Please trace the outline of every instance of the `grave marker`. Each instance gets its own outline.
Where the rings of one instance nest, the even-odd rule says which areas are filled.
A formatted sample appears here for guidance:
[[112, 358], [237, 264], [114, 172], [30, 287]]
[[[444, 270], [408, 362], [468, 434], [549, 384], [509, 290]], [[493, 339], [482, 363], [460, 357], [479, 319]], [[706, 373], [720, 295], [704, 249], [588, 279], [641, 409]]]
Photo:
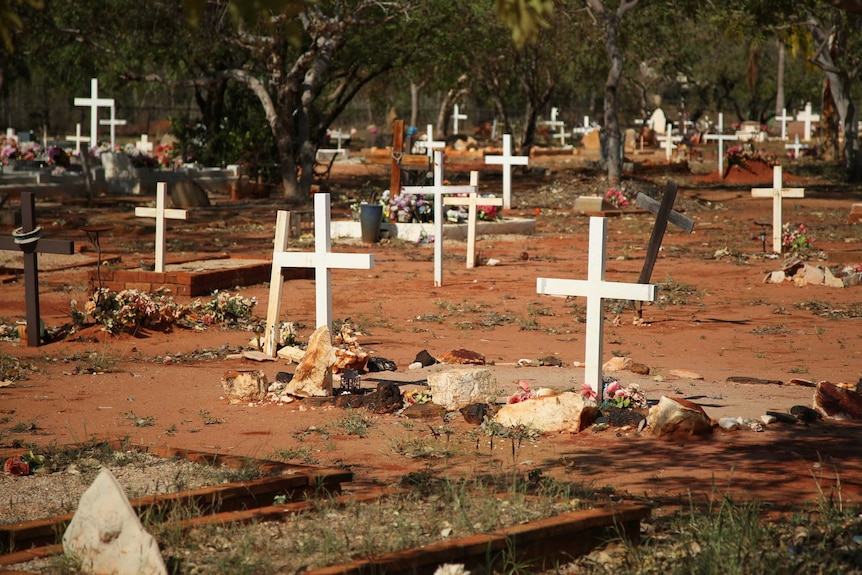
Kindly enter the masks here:
[[511, 174], [512, 166], [521, 165], [525, 166], [529, 164], [529, 158], [526, 156], [512, 156], [512, 149], [511, 134], [503, 134], [503, 156], [485, 156], [485, 165], [501, 165], [503, 178], [503, 205], [504, 209], [511, 209]]
[[315, 272], [315, 283], [316, 327], [326, 326], [332, 331], [332, 302], [331, 269], [371, 269], [375, 266], [373, 254], [335, 253], [331, 252], [331, 233], [330, 226], [331, 218], [330, 195], [326, 193], [319, 193], [314, 195], [315, 217], [315, 248], [313, 252], [286, 252], [288, 231], [289, 212], [278, 211], [266, 324], [264, 352], [271, 356], [276, 356], [275, 327], [280, 314], [281, 296], [283, 284], [281, 273], [282, 268], [313, 268]]
[[433, 128], [432, 124], [427, 124], [426, 140], [420, 140], [416, 142], [416, 145], [424, 149], [429, 158], [433, 159], [435, 150], [437, 150], [445, 148], [445, 142], [441, 141], [435, 141], [433, 138]]
[[820, 120], [820, 114], [812, 114], [812, 106], [810, 102], [807, 102], [805, 106], [804, 111], [797, 114], [797, 120], [804, 122], [803, 141], [807, 142], [811, 140], [812, 122]]
[[672, 131], [672, 122], [667, 122], [666, 127], [667, 127], [665, 135], [660, 140], [660, 147], [666, 150], [666, 161], [670, 162], [673, 152], [676, 148], [676, 144], [682, 140], [682, 136], [673, 136]]
[[434, 154], [434, 184], [430, 186], [407, 186], [402, 188], [402, 194], [434, 195], [434, 207], [433, 211], [434, 227], [434, 287], [442, 286], [443, 234], [443, 223], [445, 219], [443, 208], [443, 196], [449, 194], [469, 193], [476, 191], [474, 186], [451, 186], [443, 185], [443, 153], [437, 150]]
[[148, 154], [152, 153], [153, 149], [153, 143], [148, 140], [148, 134], [142, 134], [139, 141], [135, 142], [135, 148], [140, 151]]
[[135, 207], [135, 215], [138, 217], [155, 218], [156, 222], [155, 255], [155, 271], [159, 273], [164, 273], [166, 245], [165, 224], [165, 219], [179, 219], [183, 220], [187, 219], [187, 210], [166, 208], [166, 190], [167, 184], [164, 182], [158, 182], [156, 196], [156, 208]]
[[794, 151], [794, 160], [798, 159], [800, 154], [801, 150], [808, 148], [808, 145], [800, 142], [799, 136], [797, 133], [795, 136], [795, 140], [793, 144], [785, 144], [785, 148], [789, 149]]
[[475, 267], [478, 206], [502, 206], [503, 202], [501, 198], [483, 197], [478, 197], [478, 172], [472, 170], [471, 177], [470, 186], [476, 188], [465, 197], [451, 197], [444, 199], [444, 205], [468, 206], [468, 219], [467, 223], [468, 227], [466, 261], [466, 267], [471, 269]]
[[125, 119], [118, 119], [115, 117], [116, 111], [116, 107], [112, 104], [110, 107], [110, 120], [99, 120], [99, 124], [110, 126], [110, 145], [113, 152], [116, 148], [116, 126], [121, 126], [127, 123]]
[[754, 198], [772, 197], [773, 201], [773, 230], [772, 234], [773, 244], [773, 253], [782, 254], [782, 199], [786, 197], [789, 198], [800, 198], [804, 197], [804, 188], [782, 188], [782, 166], [776, 165], [773, 170], [773, 188], [752, 188], [751, 193]]
[[46, 239], [42, 237], [42, 227], [36, 224], [35, 203], [35, 197], [33, 192], [22, 192], [20, 196], [21, 200], [21, 227], [14, 230], [11, 237], [0, 237], [0, 250], [23, 251], [27, 332], [27, 346], [32, 347], [39, 347], [41, 340], [41, 324], [38, 279], [38, 253], [50, 253], [68, 255], [74, 254], [74, 241]]
[[98, 78], [91, 78], [91, 96], [87, 98], [76, 97], [73, 104], [78, 107], [90, 107], [90, 147], [94, 147], [98, 145], [97, 137], [98, 127], [98, 108], [103, 107], [114, 107], [114, 99], [102, 98], [98, 98]]
[[454, 106], [454, 110], [452, 115], [453, 123], [453, 134], [458, 136], [459, 132], [459, 120], [465, 120], [468, 118], [467, 115], [460, 113], [459, 105], [456, 103]]
[[793, 120], [793, 117], [787, 115], [786, 108], [783, 108], [781, 116], [776, 116], [775, 119], [781, 122], [781, 140], [786, 141], [787, 139], [786, 134], [787, 122]]
[[648, 284], [610, 282], [605, 280], [606, 245], [607, 233], [607, 219], [602, 217], [590, 217], [589, 243], [588, 280], [577, 280], [537, 278], [537, 293], [547, 295], [581, 296], [587, 298], [586, 345], [585, 358], [585, 382], [591, 386], [593, 390], [600, 394], [602, 390], [602, 364], [604, 299], [608, 298], [628, 300], [652, 301], [656, 299], [658, 289], [656, 285]]
[[70, 141], [75, 143], [77, 152], [81, 153], [81, 143], [88, 142], [89, 138], [81, 136], [81, 124], [77, 122], [76, 127], [76, 136], [66, 136], [66, 141]]
[[723, 145], [725, 141], [734, 141], [738, 139], [736, 135], [723, 134], [723, 113], [719, 113], [718, 130], [718, 134], [708, 134], [704, 137], [707, 141], [712, 140], [718, 140], [718, 169], [720, 177], [724, 178], [724, 147]]

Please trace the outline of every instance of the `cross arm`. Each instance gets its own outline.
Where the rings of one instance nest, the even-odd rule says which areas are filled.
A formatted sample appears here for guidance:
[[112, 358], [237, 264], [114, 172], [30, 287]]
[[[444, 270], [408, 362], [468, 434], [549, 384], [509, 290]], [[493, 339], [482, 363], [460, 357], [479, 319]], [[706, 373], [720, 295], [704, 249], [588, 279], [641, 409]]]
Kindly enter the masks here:
[[[74, 254], [74, 242], [68, 240], [46, 239], [39, 239], [38, 243], [33, 243], [36, 247], [35, 251], [42, 253], [50, 253], [64, 255], [70, 255]], [[18, 244], [14, 242], [13, 238], [9, 237], [0, 237], [0, 250], [21, 251], [26, 251], [22, 244]]]
[[[668, 221], [672, 224], [681, 229], [687, 233], [691, 233], [695, 225], [694, 221], [675, 210], [670, 210], [668, 217]], [[658, 214], [661, 202], [642, 193], [638, 193], [636, 200], [636, 204], [654, 214]]]

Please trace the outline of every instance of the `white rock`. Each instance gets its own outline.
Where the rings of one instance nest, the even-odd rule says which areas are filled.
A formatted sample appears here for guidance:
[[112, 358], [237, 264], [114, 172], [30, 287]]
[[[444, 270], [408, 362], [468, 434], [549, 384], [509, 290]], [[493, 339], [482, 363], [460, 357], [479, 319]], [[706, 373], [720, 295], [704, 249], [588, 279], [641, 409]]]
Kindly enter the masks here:
[[294, 372], [294, 376], [286, 388], [287, 393], [301, 397], [332, 396], [332, 368], [336, 359], [328, 327], [322, 326], [316, 329], [310, 337], [306, 353]]
[[766, 414], [765, 414], [760, 417], [761, 422], [764, 424], [769, 425], [777, 421], [777, 418], [774, 416]]
[[742, 428], [743, 422], [741, 417], [736, 418], [731, 417], [721, 417], [718, 423], [721, 428], [727, 430], [734, 430]]
[[305, 350], [296, 346], [286, 346], [279, 349], [276, 354], [279, 358], [288, 360], [288, 362], [299, 363], [303, 358], [305, 354]]
[[783, 283], [787, 279], [784, 271], [779, 270], [768, 273], [764, 280], [764, 283]]
[[120, 575], [167, 575], [167, 570], [154, 538], [144, 530], [121, 487], [109, 470], [103, 469], [81, 498], [77, 509], [63, 536], [63, 548], [65, 553], [82, 561], [82, 573]]
[[253, 361], [264, 362], [275, 361], [275, 358], [268, 355], [261, 351], [255, 350], [248, 350], [243, 352], [243, 358], [248, 359]]
[[418, 370], [423, 368], [425, 366], [420, 362], [413, 362], [408, 366], [408, 370]]
[[231, 404], [238, 404], [263, 400], [269, 387], [266, 375], [261, 370], [239, 370], [225, 372], [222, 379], [222, 386], [226, 396], [229, 400]]
[[592, 400], [586, 400], [579, 394], [572, 392], [564, 392], [558, 394], [534, 398], [518, 403], [504, 405], [493, 418], [501, 425], [508, 426], [525, 425], [543, 432], [566, 432], [577, 433], [591, 424], [595, 418], [598, 411], [597, 405]]
[[698, 380], [702, 380], [705, 378], [700, 374], [691, 370], [683, 369], [673, 369], [669, 371], [669, 375], [679, 378], [686, 379]]
[[500, 264], [502, 262], [498, 259], [493, 258], [489, 258], [486, 262], [487, 267], [488, 266], [496, 266]]
[[831, 287], [844, 288], [845, 286], [843, 279], [835, 277], [832, 271], [828, 267], [824, 269], [825, 277], [824, 282], [826, 286]]
[[629, 358], [623, 357], [613, 357], [603, 364], [602, 370], [610, 372], [619, 371], [623, 371], [629, 368], [633, 361]]
[[452, 411], [473, 403], [489, 403], [495, 400], [494, 388], [496, 381], [488, 368], [456, 368], [429, 374], [428, 381], [433, 403], [442, 406], [449, 411]]
[[711, 420], [700, 406], [690, 401], [680, 398], [669, 398], [662, 395], [658, 404], [650, 408], [647, 420], [654, 434], [660, 435], [673, 434], [680, 434], [699, 435], [712, 432]]

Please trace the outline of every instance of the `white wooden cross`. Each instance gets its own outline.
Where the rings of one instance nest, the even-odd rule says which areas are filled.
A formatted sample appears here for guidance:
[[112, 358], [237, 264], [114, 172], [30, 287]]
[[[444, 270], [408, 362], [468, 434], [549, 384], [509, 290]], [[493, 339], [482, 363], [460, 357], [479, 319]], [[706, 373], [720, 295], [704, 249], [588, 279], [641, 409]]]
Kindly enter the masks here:
[[804, 123], [803, 141], [810, 141], [811, 137], [812, 123], [814, 121], [819, 121], [820, 115], [812, 113], [812, 106], [810, 102], [807, 102], [803, 112], [798, 113], [797, 120], [805, 122]]
[[335, 137], [337, 144], [336, 150], [342, 150], [342, 140], [348, 137], [339, 129], [337, 130], [330, 130], [327, 136], [331, 139]]
[[98, 143], [97, 139], [98, 125], [98, 107], [114, 107], [114, 99], [98, 98], [98, 78], [91, 78], [91, 96], [88, 98], [75, 97], [74, 101], [74, 105], [80, 107], [90, 107], [90, 147], [95, 147]]
[[555, 107], [551, 107], [550, 119], [549, 121], [543, 121], [542, 123], [549, 126], [552, 131], [556, 133], [557, 128], [564, 129], [564, 122], [557, 120], [559, 110]]
[[89, 141], [89, 138], [81, 136], [81, 124], [77, 122], [76, 127], [76, 136], [66, 136], [66, 141], [70, 141], [75, 143], [76, 148], [81, 154], [81, 144]]
[[789, 198], [800, 198], [804, 197], [804, 188], [782, 188], [782, 166], [776, 165], [773, 170], [773, 188], [753, 188], [751, 191], [752, 197], [758, 198], [769, 197], [773, 197], [773, 231], [772, 235], [773, 243], [773, 253], [782, 254], [782, 199], [786, 197]]
[[430, 186], [410, 186], [402, 187], [401, 193], [424, 195], [434, 195], [433, 217], [434, 221], [434, 287], [442, 286], [443, 235], [443, 225], [445, 218], [443, 207], [443, 196], [449, 194], [458, 194], [475, 192], [475, 186], [452, 186], [443, 184], [443, 153], [437, 150], [434, 154], [434, 184]]
[[153, 150], [153, 143], [148, 140], [148, 134], [142, 134], [139, 141], [135, 143], [135, 148], [139, 151], [150, 154]]
[[587, 298], [585, 372], [585, 381], [599, 394], [602, 389], [602, 375], [603, 319], [604, 299], [608, 298], [641, 301], [655, 301], [658, 289], [655, 284], [621, 283], [605, 281], [607, 222], [605, 217], [590, 217], [588, 275], [588, 280], [578, 280], [537, 278], [537, 293], [547, 295], [582, 296]]
[[475, 268], [478, 209], [479, 206], [502, 206], [503, 202], [501, 198], [489, 197], [478, 197], [478, 172], [472, 170], [471, 175], [470, 186], [474, 187], [474, 191], [470, 192], [466, 197], [450, 197], [444, 199], [444, 205], [468, 206], [468, 217], [467, 224], [468, 228], [466, 262], [466, 268]]
[[501, 165], [503, 178], [503, 205], [504, 209], [510, 209], [511, 205], [511, 174], [512, 166], [519, 165], [529, 165], [529, 158], [526, 156], [512, 156], [512, 138], [511, 134], [503, 134], [503, 156], [485, 156], [485, 165]]
[[264, 352], [271, 356], [276, 355], [275, 328], [280, 314], [281, 296], [283, 284], [281, 273], [282, 268], [313, 268], [315, 272], [315, 287], [316, 327], [325, 326], [332, 330], [332, 292], [331, 281], [332, 269], [371, 269], [375, 266], [373, 254], [335, 253], [331, 252], [331, 216], [330, 193], [319, 193], [314, 195], [315, 228], [315, 248], [313, 252], [286, 252], [288, 231], [289, 211], [278, 211], [266, 324]]
[[164, 273], [166, 245], [165, 224], [165, 219], [178, 219], [183, 220], [187, 219], [187, 210], [179, 209], [166, 209], [167, 183], [158, 181], [156, 195], [156, 207], [152, 208], [136, 207], [135, 214], [138, 217], [155, 218], [156, 222], [155, 257], [155, 271], [159, 273]]
[[110, 120], [99, 120], [99, 125], [106, 125], [110, 126], [110, 145], [112, 151], [116, 149], [116, 126], [126, 125], [126, 119], [116, 119], [115, 115], [116, 113], [116, 107], [112, 104], [110, 107]]
[[428, 156], [433, 159], [435, 150], [442, 149], [445, 147], [445, 142], [441, 141], [435, 141], [433, 138], [433, 128], [432, 124], [427, 124], [426, 140], [422, 141], [422, 140], [416, 142], [417, 146], [424, 148]]
[[670, 162], [673, 152], [676, 148], [677, 143], [682, 140], [682, 136], [673, 136], [672, 131], [672, 122], [667, 122], [665, 135], [661, 138], [660, 147], [666, 150], [666, 160]]
[[460, 113], [459, 105], [456, 103], [454, 106], [454, 110], [452, 115], [453, 123], [453, 133], [458, 136], [459, 133], [459, 120], [467, 120], [467, 115]]
[[559, 132], [555, 133], [552, 137], [560, 140], [560, 147], [564, 147], [569, 136], [567, 132], [566, 132], [564, 128], [564, 123]]
[[724, 147], [723, 145], [725, 141], [734, 141], [738, 139], [736, 135], [723, 134], [723, 113], [719, 113], [718, 130], [718, 134], [707, 134], [705, 138], [707, 140], [718, 140], [718, 167], [719, 175], [723, 178], [724, 170]]
[[789, 149], [794, 151], [794, 159], [798, 159], [800, 154], [801, 150], [808, 148], [808, 145], [800, 142], [799, 136], [797, 133], [795, 136], [795, 140], [793, 144], [785, 144], [785, 148]]
[[775, 116], [776, 120], [781, 122], [781, 140], [784, 141], [787, 139], [786, 134], [787, 122], [793, 120], [793, 117], [787, 115], [786, 108], [783, 108], [781, 116]]
[[579, 127], [575, 127], [573, 130], [574, 133], [581, 134], [586, 134], [592, 131], [592, 128], [590, 124], [590, 120], [588, 115], [585, 115], [583, 119], [583, 125]]

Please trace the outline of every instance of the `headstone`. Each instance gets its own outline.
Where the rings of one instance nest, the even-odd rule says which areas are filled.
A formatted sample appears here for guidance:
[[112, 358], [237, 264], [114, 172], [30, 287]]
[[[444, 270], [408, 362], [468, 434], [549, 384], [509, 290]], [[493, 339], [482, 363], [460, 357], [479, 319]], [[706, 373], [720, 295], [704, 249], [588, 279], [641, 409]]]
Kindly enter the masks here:
[[629, 128], [625, 130], [624, 139], [624, 151], [630, 153], [635, 152], [637, 145], [637, 137], [636, 132], [633, 128]]
[[737, 136], [735, 135], [724, 134], [723, 119], [723, 113], [719, 113], [718, 130], [717, 134], [708, 134], [704, 137], [707, 141], [712, 140], [716, 140], [718, 143], [718, 169], [720, 178], [724, 176], [724, 141], [733, 141], [737, 140]]
[[525, 166], [529, 164], [529, 158], [526, 156], [512, 156], [512, 138], [511, 134], [503, 134], [503, 156], [485, 156], [485, 165], [501, 165], [503, 178], [503, 209], [511, 209], [511, 174], [512, 166], [521, 165]]
[[138, 217], [154, 218], [156, 225], [155, 252], [155, 271], [158, 273], [163, 273], [165, 269], [166, 236], [165, 231], [165, 219], [175, 219], [186, 220], [188, 211], [180, 209], [170, 209], [166, 208], [167, 186], [166, 182], [158, 182], [156, 193], [156, 208], [150, 208], [136, 207], [135, 214]]
[[116, 106], [112, 103], [110, 106], [110, 120], [100, 120], [99, 125], [108, 125], [110, 128], [110, 145], [112, 151], [116, 150], [116, 126], [121, 126], [127, 123], [125, 119], [118, 119], [115, 117], [116, 111]]
[[[479, 197], [477, 191], [469, 193], [466, 197], [449, 197], [443, 200], [445, 205], [468, 206], [468, 219], [467, 223], [468, 229], [467, 241], [466, 264], [467, 268], [475, 268], [478, 209], [479, 206], [502, 206], [504, 201], [500, 198], [486, 197]], [[471, 174], [471, 180], [470, 185], [478, 188], [478, 172], [473, 171]]]
[[775, 119], [781, 123], [781, 140], [786, 142], [787, 136], [787, 122], [793, 120], [793, 116], [788, 116], [786, 108], [783, 108], [781, 116], [776, 116]]
[[433, 213], [434, 223], [434, 287], [442, 286], [443, 237], [443, 223], [445, 219], [443, 208], [443, 195], [458, 194], [476, 192], [475, 186], [453, 186], [443, 185], [443, 153], [437, 150], [434, 154], [434, 184], [430, 186], [407, 186], [402, 188], [401, 192], [407, 194], [434, 195]]
[[62, 538], [64, 553], [80, 561], [82, 573], [126, 575], [167, 575], [167, 570], [155, 539], [145, 531], [118, 481], [108, 469], [102, 469], [95, 480], [82, 496], [75, 513]]
[[782, 202], [783, 198], [800, 198], [804, 197], [804, 188], [782, 188], [782, 168], [780, 164], [773, 167], [773, 188], [755, 188], [751, 190], [752, 197], [758, 198], [769, 197], [773, 198], [773, 229], [772, 234], [773, 244], [773, 253], [782, 254]]
[[332, 367], [336, 360], [329, 329], [327, 325], [321, 325], [310, 336], [307, 350], [294, 372], [294, 376], [286, 387], [286, 392], [292, 395], [303, 397], [332, 396]]
[[582, 144], [585, 150], [590, 151], [596, 151], [600, 150], [601, 146], [601, 132], [598, 130], [593, 130], [585, 135], [582, 140]]
[[556, 395], [535, 397], [518, 403], [507, 404], [501, 407], [494, 419], [498, 424], [508, 427], [523, 425], [544, 433], [568, 432], [577, 433], [592, 424], [598, 412], [598, 407], [594, 401], [586, 399], [578, 393], [570, 392], [564, 392]]
[[496, 381], [488, 368], [455, 368], [427, 375], [433, 403], [442, 406], [449, 411], [453, 411], [467, 405], [479, 402], [492, 403], [495, 399], [495, 391]]
[[649, 118], [647, 125], [654, 132], [659, 135], [664, 135], [667, 131], [667, 120], [665, 114], [661, 108], [656, 108]]
[[103, 107], [114, 107], [114, 99], [98, 98], [98, 78], [91, 78], [91, 96], [88, 98], [76, 97], [74, 100], [74, 105], [80, 107], [90, 107], [90, 147], [94, 147], [98, 145], [97, 135], [98, 131], [98, 108]]
[[267, 316], [264, 352], [272, 355], [276, 353], [275, 336], [276, 325], [279, 320], [283, 283], [281, 276], [281, 268], [315, 268], [315, 285], [316, 327], [326, 326], [329, 330], [332, 325], [332, 296], [331, 269], [370, 269], [374, 267], [374, 259], [372, 254], [335, 253], [331, 252], [331, 216], [330, 195], [326, 193], [319, 193], [314, 196], [315, 216], [315, 250], [311, 252], [292, 252], [286, 251], [288, 235], [289, 212], [278, 210]]
[[467, 115], [460, 113], [459, 105], [456, 103], [454, 106], [454, 110], [452, 115], [453, 123], [453, 134], [458, 135], [459, 133], [459, 120], [467, 120]]
[[712, 423], [710, 418], [700, 406], [690, 401], [680, 398], [670, 398], [662, 396], [657, 405], [650, 408], [647, 421], [654, 434], [661, 436], [666, 435], [704, 435], [712, 432]]
[[604, 299], [608, 298], [630, 300], [655, 301], [657, 294], [657, 286], [650, 284], [620, 283], [606, 281], [605, 277], [607, 222], [606, 218], [591, 217], [590, 222], [588, 273], [588, 280], [576, 280], [537, 278], [537, 293], [548, 295], [583, 296], [587, 298], [586, 346], [585, 359], [585, 381], [597, 393], [601, 390], [602, 382], [601, 364], [602, 365]]
[[22, 192], [20, 196], [21, 206], [21, 222], [22, 226], [14, 230], [11, 237], [0, 237], [0, 249], [5, 250], [22, 251], [24, 259], [25, 298], [27, 327], [27, 345], [31, 347], [39, 347], [41, 340], [41, 325], [38, 278], [38, 253], [51, 253], [69, 255], [74, 254], [74, 241], [46, 239], [42, 237], [42, 227], [36, 224], [35, 203], [35, 197], [33, 192]]

